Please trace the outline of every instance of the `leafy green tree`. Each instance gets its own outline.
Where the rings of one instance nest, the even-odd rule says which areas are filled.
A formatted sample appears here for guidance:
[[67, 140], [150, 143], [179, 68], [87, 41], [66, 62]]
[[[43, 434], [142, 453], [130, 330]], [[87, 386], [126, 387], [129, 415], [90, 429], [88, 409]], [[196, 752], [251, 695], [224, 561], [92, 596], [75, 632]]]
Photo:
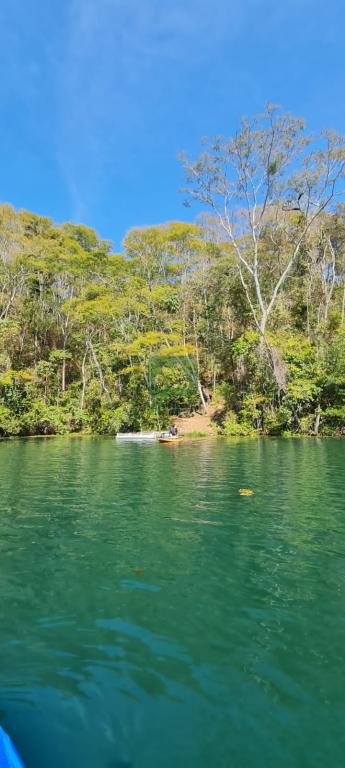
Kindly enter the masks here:
[[239, 131], [230, 139], [217, 138], [195, 162], [186, 161], [190, 195], [208, 208], [194, 223], [174, 222], [129, 230], [119, 254], [91, 228], [68, 222], [58, 226], [51, 219], [0, 205], [0, 436], [54, 434], [80, 430], [111, 434], [117, 431], [167, 426], [170, 417], [202, 408], [216, 417], [220, 430], [229, 435], [276, 434], [343, 434], [345, 426], [345, 208], [338, 193], [344, 174], [344, 144], [341, 138], [327, 131], [315, 144], [305, 133], [302, 122], [269, 106], [261, 117], [242, 121]]

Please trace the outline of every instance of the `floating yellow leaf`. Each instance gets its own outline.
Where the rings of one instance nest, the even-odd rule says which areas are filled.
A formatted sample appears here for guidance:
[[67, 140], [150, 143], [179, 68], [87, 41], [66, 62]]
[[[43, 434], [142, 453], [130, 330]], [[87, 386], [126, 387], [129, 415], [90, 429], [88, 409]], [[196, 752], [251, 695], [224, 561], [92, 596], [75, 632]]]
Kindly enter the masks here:
[[245, 496], [250, 496], [254, 494], [254, 491], [250, 489], [239, 489], [239, 491], [240, 495]]

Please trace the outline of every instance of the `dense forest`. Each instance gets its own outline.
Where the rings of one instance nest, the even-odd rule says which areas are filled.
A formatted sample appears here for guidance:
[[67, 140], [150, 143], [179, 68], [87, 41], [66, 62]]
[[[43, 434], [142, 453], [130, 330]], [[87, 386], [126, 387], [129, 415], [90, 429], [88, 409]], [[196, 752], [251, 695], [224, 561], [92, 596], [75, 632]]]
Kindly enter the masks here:
[[206, 142], [197, 160], [182, 159], [186, 170], [185, 206], [196, 204], [196, 223], [171, 222], [128, 231], [119, 255], [89, 227], [68, 223], [58, 225], [49, 219], [2, 204], [0, 211], [0, 436], [88, 432], [103, 433], [166, 427], [171, 416], [206, 408], [208, 396], [219, 406], [215, 429], [227, 435], [274, 434], [342, 434], [345, 429], [345, 207], [342, 187], [345, 183], [345, 142], [330, 130], [313, 139], [307, 136], [302, 122], [271, 107], [252, 121], [243, 120], [234, 137]]

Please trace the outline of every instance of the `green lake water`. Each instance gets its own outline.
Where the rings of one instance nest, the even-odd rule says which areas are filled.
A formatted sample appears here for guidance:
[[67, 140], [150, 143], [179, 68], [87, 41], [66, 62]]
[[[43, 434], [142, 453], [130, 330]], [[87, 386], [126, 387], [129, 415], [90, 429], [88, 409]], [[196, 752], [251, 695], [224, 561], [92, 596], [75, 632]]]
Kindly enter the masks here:
[[[345, 520], [344, 485], [345, 442], [334, 440], [201, 441], [177, 446], [120, 444], [108, 438], [12, 441], [0, 443], [0, 722], [11, 734], [29, 768], [323, 768], [343, 767], [345, 758]], [[239, 488], [254, 489], [253, 497], [240, 497]]]

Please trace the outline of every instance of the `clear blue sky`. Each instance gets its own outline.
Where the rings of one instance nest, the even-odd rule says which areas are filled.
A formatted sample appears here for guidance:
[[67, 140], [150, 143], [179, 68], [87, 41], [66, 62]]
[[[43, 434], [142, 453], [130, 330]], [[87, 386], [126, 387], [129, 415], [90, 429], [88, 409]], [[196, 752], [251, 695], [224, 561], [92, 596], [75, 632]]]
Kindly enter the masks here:
[[178, 191], [183, 179], [177, 156], [181, 148], [194, 155], [198, 150], [200, 136], [231, 133], [241, 115], [257, 113], [267, 101], [281, 104], [283, 108], [306, 118], [310, 131], [328, 126], [345, 133], [344, 60], [345, 0], [152, 0], [2, 0], [0, 10], [1, 117], [0, 126], [1, 200], [61, 220], [71, 219], [94, 226], [103, 237], [112, 238], [118, 247], [128, 227], [193, 217], [193, 212], [184, 208]]

